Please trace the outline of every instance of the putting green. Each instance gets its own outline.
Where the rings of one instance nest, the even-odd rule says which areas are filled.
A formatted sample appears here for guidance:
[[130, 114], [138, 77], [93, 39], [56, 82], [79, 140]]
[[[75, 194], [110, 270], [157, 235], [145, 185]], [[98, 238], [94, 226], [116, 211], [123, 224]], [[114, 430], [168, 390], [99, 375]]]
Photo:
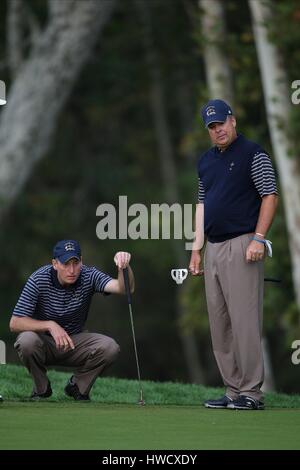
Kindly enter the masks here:
[[3, 402], [0, 406], [0, 449], [39, 450], [37, 449], [58, 450], [88, 449], [109, 450], [167, 449], [171, 450], [234, 449], [300, 449], [300, 409], [282, 409], [259, 411], [208, 410], [200, 406], [167, 406], [107, 405], [92, 403], [57, 403], [45, 402], [41, 403]]

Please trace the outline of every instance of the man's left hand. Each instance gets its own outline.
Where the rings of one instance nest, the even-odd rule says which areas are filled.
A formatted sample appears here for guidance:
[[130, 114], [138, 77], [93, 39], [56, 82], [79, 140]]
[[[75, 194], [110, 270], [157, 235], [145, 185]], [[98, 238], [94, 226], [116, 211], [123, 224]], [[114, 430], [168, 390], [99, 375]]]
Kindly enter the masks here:
[[253, 240], [252, 240], [247, 248], [246, 255], [246, 261], [249, 262], [253, 262], [262, 260], [264, 257], [265, 251], [265, 247], [263, 243]]
[[114, 261], [116, 265], [119, 269], [123, 269], [128, 267], [130, 262], [131, 256], [131, 254], [127, 252], [117, 252], [115, 256], [114, 257]]

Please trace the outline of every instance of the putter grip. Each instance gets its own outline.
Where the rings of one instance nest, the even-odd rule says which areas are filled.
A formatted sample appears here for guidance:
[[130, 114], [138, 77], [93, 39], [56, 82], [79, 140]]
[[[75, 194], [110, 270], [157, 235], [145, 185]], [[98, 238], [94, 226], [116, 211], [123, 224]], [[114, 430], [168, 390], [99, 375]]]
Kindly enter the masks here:
[[129, 279], [128, 268], [124, 268], [123, 271], [123, 275], [124, 279], [125, 289], [129, 305], [130, 303], [131, 305], [131, 296], [129, 283]]

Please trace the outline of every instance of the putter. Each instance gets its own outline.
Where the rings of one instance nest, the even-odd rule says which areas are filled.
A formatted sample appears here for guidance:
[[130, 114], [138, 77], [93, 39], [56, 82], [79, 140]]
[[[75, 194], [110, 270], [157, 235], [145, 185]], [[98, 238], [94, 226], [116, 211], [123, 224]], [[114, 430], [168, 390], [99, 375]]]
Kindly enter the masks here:
[[[188, 274], [189, 274], [188, 269], [184, 268], [180, 268], [176, 269], [172, 269], [171, 271], [171, 275], [172, 279], [177, 283], [175, 284], [182, 284], [185, 279], [187, 278]], [[266, 277], [265, 276], [264, 281], [267, 282], [280, 283], [282, 282], [281, 279]], [[202, 269], [198, 275], [199, 276], [201, 276], [203, 274], [203, 270]]]
[[136, 344], [134, 325], [133, 321], [132, 306], [130, 289], [129, 282], [128, 268], [124, 268], [123, 273], [125, 289], [127, 297], [129, 309], [131, 325], [133, 339], [135, 355], [137, 368], [138, 377], [140, 393], [140, 398], [138, 402], [139, 405], [144, 406], [145, 402], [143, 398], [143, 388], [142, 390], [140, 371], [138, 356]]

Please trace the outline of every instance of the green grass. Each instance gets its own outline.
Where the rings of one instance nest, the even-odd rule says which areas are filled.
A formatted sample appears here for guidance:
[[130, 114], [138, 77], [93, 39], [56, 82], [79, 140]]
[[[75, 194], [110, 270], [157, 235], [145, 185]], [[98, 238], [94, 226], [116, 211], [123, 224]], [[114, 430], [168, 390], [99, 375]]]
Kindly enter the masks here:
[[291, 396], [280, 394], [266, 394], [266, 411], [252, 411], [208, 410], [201, 406], [203, 399], [219, 396], [223, 389], [207, 388], [190, 384], [143, 382], [143, 386], [146, 406], [136, 406], [139, 396], [138, 381], [109, 378], [101, 378], [97, 380], [91, 395], [92, 403], [80, 403], [64, 396], [63, 388], [70, 374], [53, 371], [48, 372], [54, 392], [52, 397], [41, 402], [28, 401], [32, 386], [31, 379], [23, 366], [1, 365], [0, 370], [0, 391], [5, 400], [0, 406], [0, 449], [13, 450], [35, 450], [40, 449], [55, 450], [109, 450], [151, 450], [254, 449], [300, 449], [300, 396]]
[[[211, 398], [216, 398], [223, 394], [224, 388], [211, 388], [192, 384], [188, 384], [169, 382], [163, 382], [143, 381], [142, 386], [145, 400], [148, 405], [201, 405], [204, 400]], [[135, 404], [139, 399], [139, 386], [138, 381], [113, 378], [98, 378], [91, 392], [91, 398], [93, 402], [109, 404]], [[0, 392], [5, 399], [11, 401], [27, 401], [32, 389], [32, 381], [26, 369], [22, 366], [10, 365], [0, 365]], [[65, 396], [63, 390], [70, 374], [53, 370], [50, 370], [48, 374], [53, 390], [53, 394], [51, 398], [47, 399], [47, 402], [70, 402], [70, 398]], [[300, 408], [300, 395], [292, 395], [272, 393], [266, 394], [265, 403], [268, 408]]]
[[164, 406], [108, 405], [96, 403], [55, 403], [51, 402], [37, 403], [9, 403], [3, 402], [0, 411], [0, 449], [36, 450], [41, 449], [56, 450], [109, 450], [133, 450], [194, 449], [198, 450], [207, 449], [300, 449], [299, 435], [300, 427], [300, 410], [270, 410], [255, 412], [241, 412], [225, 410], [210, 410], [197, 406]]

